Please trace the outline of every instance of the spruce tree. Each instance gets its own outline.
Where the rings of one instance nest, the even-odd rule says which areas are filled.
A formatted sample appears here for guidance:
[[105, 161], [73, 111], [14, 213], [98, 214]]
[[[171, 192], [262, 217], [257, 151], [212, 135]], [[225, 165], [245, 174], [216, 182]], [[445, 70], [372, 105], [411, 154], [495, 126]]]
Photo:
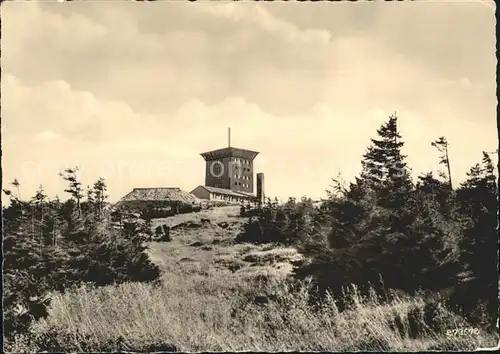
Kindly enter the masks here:
[[388, 122], [381, 126], [377, 131], [378, 139], [371, 139], [372, 144], [363, 157], [361, 178], [365, 186], [376, 191], [380, 203], [382, 207], [395, 210], [398, 209], [407, 202], [407, 198], [412, 189], [412, 184], [406, 162], [406, 156], [402, 154], [401, 150], [404, 145], [401, 135], [399, 133], [397, 123], [399, 118], [394, 114], [389, 117]]
[[16, 179], [15, 178], [11, 184], [16, 188], [17, 192], [17, 197], [20, 201], [21, 200], [20, 191], [20, 184], [18, 180]]
[[461, 243], [463, 252], [462, 261], [468, 271], [472, 273], [474, 278], [469, 287], [468, 306], [465, 310], [470, 312], [472, 306], [476, 305], [480, 302], [486, 303], [491, 316], [496, 316], [498, 287], [497, 261], [498, 257], [498, 234], [497, 227], [498, 223], [497, 212], [498, 205], [497, 198], [497, 182], [492, 161], [487, 153], [483, 153], [483, 161], [471, 168], [468, 174], [468, 179], [462, 184], [457, 193], [463, 215], [469, 218], [469, 223]]
[[86, 189], [87, 193], [87, 197], [84, 210], [86, 211], [86, 213], [90, 214], [94, 213], [96, 209], [95, 206], [94, 192], [92, 188], [89, 186], [88, 185]]
[[37, 235], [40, 245], [44, 244], [43, 243], [44, 237], [44, 219], [45, 213], [47, 209], [46, 204], [47, 200], [47, 196], [42, 185], [40, 185], [36, 192], [36, 196], [32, 198], [32, 202], [33, 202], [35, 206], [34, 213], [35, 222], [37, 230]]
[[449, 186], [450, 189], [452, 189], [451, 170], [448, 151], [448, 145], [449, 145], [445, 137], [441, 137], [435, 141], [431, 143], [432, 146], [437, 148], [437, 150], [441, 153], [439, 163], [445, 165], [447, 168], [447, 174]]
[[79, 216], [81, 216], [81, 200], [83, 197], [83, 191], [81, 182], [78, 180], [77, 173], [79, 170], [78, 166], [74, 168], [70, 168], [66, 169], [63, 173], [60, 173], [60, 175], [63, 179], [69, 183], [69, 185], [65, 192], [69, 193], [76, 202], [77, 210]]
[[93, 193], [95, 202], [97, 209], [99, 215], [102, 215], [106, 200], [108, 196], [106, 195], [107, 187], [104, 178], [100, 178], [94, 183], [93, 188]]

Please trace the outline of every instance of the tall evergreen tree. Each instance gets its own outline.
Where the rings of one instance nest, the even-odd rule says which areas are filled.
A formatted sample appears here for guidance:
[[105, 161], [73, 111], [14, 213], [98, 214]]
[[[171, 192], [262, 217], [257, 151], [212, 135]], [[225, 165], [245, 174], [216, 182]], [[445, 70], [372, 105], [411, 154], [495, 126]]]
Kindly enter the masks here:
[[449, 186], [450, 189], [453, 189], [452, 185], [451, 174], [451, 170], [449, 157], [448, 150], [448, 143], [445, 137], [441, 137], [435, 141], [431, 143], [432, 146], [437, 148], [437, 150], [441, 153], [439, 163], [445, 165], [447, 168], [447, 174]]
[[[332, 227], [329, 237], [329, 250], [319, 251], [313, 255], [309, 264], [297, 269], [298, 277], [312, 275], [319, 288], [337, 289], [348, 282], [371, 283], [380, 290], [384, 287], [406, 290], [412, 292], [420, 287], [434, 290], [446, 282], [455, 269], [449, 259], [445, 243], [450, 231], [447, 223], [442, 222], [447, 218], [440, 210], [440, 203], [426, 203], [433, 198], [439, 199], [441, 194], [433, 191], [435, 181], [442, 190], [442, 184], [428, 175], [417, 191], [414, 187], [404, 157], [401, 151], [404, 143], [397, 127], [397, 116], [391, 115], [388, 122], [378, 129], [378, 137], [373, 140], [362, 162], [362, 173], [348, 189], [337, 183], [336, 194], [331, 194], [328, 206], [331, 213]], [[442, 204], [446, 204], [448, 199], [444, 198]], [[340, 261], [346, 265], [341, 267]]]
[[382, 207], [394, 210], [398, 209], [407, 202], [407, 198], [413, 187], [410, 177], [409, 170], [405, 161], [406, 157], [401, 151], [404, 143], [397, 127], [398, 117], [394, 114], [389, 116], [389, 121], [377, 130], [378, 139], [371, 139], [372, 144], [363, 157], [361, 178], [364, 186], [376, 191], [380, 203]]
[[69, 193], [76, 202], [77, 210], [80, 217], [81, 215], [81, 201], [83, 197], [83, 191], [81, 182], [78, 180], [77, 173], [79, 170], [78, 166], [74, 168], [70, 168], [66, 169], [63, 173], [60, 173], [60, 175], [63, 179], [69, 183], [69, 185], [65, 192]]
[[34, 227], [37, 231], [38, 244], [43, 245], [44, 239], [44, 217], [46, 209], [45, 205], [47, 201], [47, 196], [42, 185], [40, 185], [36, 192], [36, 195], [31, 199], [34, 204], [33, 213]]
[[89, 186], [88, 185], [86, 189], [87, 195], [86, 204], [86, 208], [85, 208], [88, 214], [95, 211], [94, 205], [95, 206], [94, 192], [92, 188]]
[[462, 262], [466, 265], [466, 269], [472, 273], [474, 279], [469, 288], [468, 304], [469, 308], [464, 310], [470, 311], [472, 306], [480, 302], [488, 303], [488, 312], [496, 315], [497, 311], [498, 277], [497, 271], [498, 267], [498, 220], [497, 181], [494, 171], [494, 166], [490, 157], [487, 153], [483, 153], [482, 163], [477, 164], [470, 169], [467, 180], [461, 186], [457, 192], [463, 215], [469, 218], [469, 224], [465, 232], [462, 242]]
[[16, 188], [17, 192], [17, 197], [20, 201], [21, 198], [20, 193], [20, 184], [18, 180], [16, 179], [15, 178], [11, 184]]
[[103, 178], [99, 178], [94, 184], [93, 186], [93, 190], [94, 198], [97, 209], [99, 215], [102, 215], [103, 210], [106, 200], [108, 196], [106, 195], [107, 187], [104, 179]]

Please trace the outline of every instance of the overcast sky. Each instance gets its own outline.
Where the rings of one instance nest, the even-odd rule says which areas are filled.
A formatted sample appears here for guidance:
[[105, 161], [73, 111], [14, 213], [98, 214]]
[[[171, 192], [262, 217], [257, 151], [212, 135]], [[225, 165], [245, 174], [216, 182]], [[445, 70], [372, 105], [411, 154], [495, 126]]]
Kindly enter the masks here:
[[227, 126], [232, 128], [232, 146], [260, 151], [255, 161], [256, 172], [265, 172], [267, 196], [321, 198], [339, 169], [347, 180], [360, 172], [360, 160], [376, 130], [396, 110], [409, 164], [415, 175], [437, 169], [437, 153], [429, 144], [443, 134], [449, 141], [453, 180], [461, 182], [469, 168], [481, 159], [481, 151], [494, 151], [498, 145], [496, 123], [494, 5], [485, 1], [457, 0], [452, 2], [424, 1], [397, 3], [376, 2], [350, 3], [276, 3], [142, 2], [109, 1], [2, 3], [2, 106], [3, 184], [18, 178], [23, 198], [32, 195], [40, 183], [48, 193], [65, 199], [63, 184], [57, 174], [67, 166], [80, 165], [82, 182], [89, 185], [100, 176], [107, 179], [111, 201], [116, 201], [135, 187], [179, 187], [189, 192], [204, 181], [204, 160], [198, 153], [227, 146]]

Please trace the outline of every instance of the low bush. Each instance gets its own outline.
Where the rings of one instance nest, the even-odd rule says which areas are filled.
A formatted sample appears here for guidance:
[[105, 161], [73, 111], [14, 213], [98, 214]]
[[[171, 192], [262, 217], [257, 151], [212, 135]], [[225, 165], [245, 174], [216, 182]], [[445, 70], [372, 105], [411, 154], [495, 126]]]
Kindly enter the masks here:
[[[120, 229], [113, 225], [112, 216], [105, 209], [101, 198], [94, 202], [79, 203], [71, 199], [64, 203], [47, 199], [41, 187], [33, 201], [27, 202], [12, 197], [9, 207], [3, 207], [4, 215], [3, 265], [4, 275], [4, 334], [7, 341], [11, 342], [23, 336], [29, 336], [31, 326], [35, 321], [45, 318], [51, 301], [50, 294], [55, 291], [63, 293], [82, 284], [93, 284], [101, 286], [131, 281], [146, 282], [153, 281], [160, 278], [160, 268], [151, 262], [146, 252], [147, 248], [144, 241], [148, 238], [143, 228], [132, 225]], [[102, 188], [102, 180], [98, 188]]]

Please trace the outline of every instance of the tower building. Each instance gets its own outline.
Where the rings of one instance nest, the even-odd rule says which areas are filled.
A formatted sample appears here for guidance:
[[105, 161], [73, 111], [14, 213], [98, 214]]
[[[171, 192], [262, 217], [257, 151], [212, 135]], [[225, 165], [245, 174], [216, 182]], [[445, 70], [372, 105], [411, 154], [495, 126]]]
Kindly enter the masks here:
[[[255, 202], [256, 198], [254, 194], [254, 171], [253, 162], [259, 152], [245, 149], [237, 148], [231, 146], [231, 131], [229, 127], [228, 132], [228, 147], [202, 153], [201, 154], [205, 161], [205, 185], [201, 185], [196, 188], [190, 193], [201, 199], [213, 201], [220, 201], [240, 203], [245, 202]], [[261, 190], [260, 195], [263, 196], [263, 173], [261, 179], [261, 184], [256, 188]]]
[[239, 148], [231, 147], [231, 135], [230, 128], [228, 130], [228, 147], [203, 153], [200, 154], [206, 160], [205, 175], [205, 186], [220, 188], [252, 194], [254, 193], [254, 178], [253, 161], [259, 152]]

